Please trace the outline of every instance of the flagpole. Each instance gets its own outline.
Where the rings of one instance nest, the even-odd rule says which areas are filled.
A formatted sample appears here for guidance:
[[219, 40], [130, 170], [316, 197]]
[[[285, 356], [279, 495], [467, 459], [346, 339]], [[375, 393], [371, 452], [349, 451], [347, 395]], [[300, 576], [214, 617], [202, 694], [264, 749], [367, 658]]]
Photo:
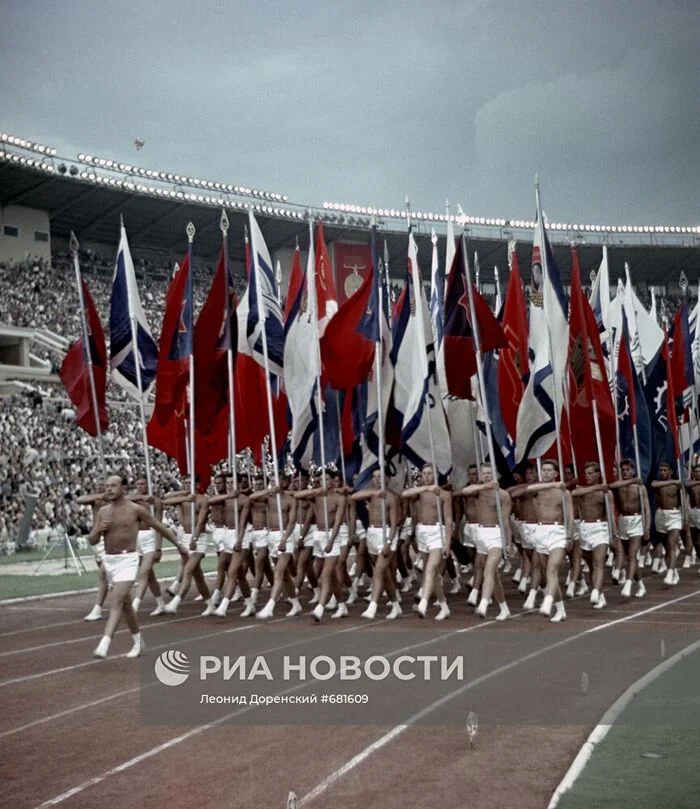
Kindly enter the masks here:
[[[192, 537], [194, 538], [195, 528], [195, 503], [194, 498], [196, 494], [195, 447], [196, 430], [195, 425], [195, 388], [193, 331], [192, 329], [190, 343], [189, 370], [189, 405], [190, 451], [189, 455], [190, 461], [190, 493], [193, 499], [190, 507]], [[193, 262], [193, 240], [196, 232], [194, 224], [190, 221], [185, 228], [188, 240], [188, 289], [186, 294], [191, 308], [189, 326], [193, 325], [194, 315], [193, 278], [194, 271]]]
[[[150, 454], [147, 436], [147, 430], [144, 399], [144, 394], [141, 375], [141, 370], [138, 346], [138, 333], [136, 316], [133, 311], [130, 285], [126, 276], [127, 302], [131, 332], [132, 348], [134, 359], [137, 386], [139, 395], [138, 399], [142, 430], [142, 440], [144, 451], [144, 462], [148, 493], [151, 497], [153, 492], [150, 461]], [[125, 235], [123, 218], [120, 214], [120, 226]]]
[[[427, 415], [429, 439], [434, 485], [438, 485], [438, 478], [432, 420], [431, 406], [428, 381], [428, 387], [426, 390], [424, 398], [424, 405], [427, 409]], [[444, 549], [445, 539], [445, 531], [443, 515], [441, 495], [437, 492], [436, 499], [438, 522], [440, 529], [441, 543]], [[418, 306], [419, 296], [423, 295], [423, 289], [414, 289], [414, 296], [416, 300], [416, 309], [419, 313], [420, 321], [420, 334], [424, 337], [425, 331], [424, 314], [422, 304]], [[411, 227], [410, 204], [409, 198], [407, 196], [405, 200], [409, 240], [411, 235]], [[411, 270], [411, 275], [410, 282], [413, 283], [413, 275]], [[418, 267], [416, 267], [416, 274], [418, 274]], [[428, 372], [430, 376], [429, 368]]]
[[313, 224], [312, 215], [309, 210], [309, 255], [306, 278], [307, 288], [307, 302], [314, 301], [311, 310], [314, 332], [314, 342], [316, 350], [317, 368], [316, 382], [317, 404], [321, 461], [321, 471], [322, 481], [325, 524], [328, 540], [330, 533], [328, 510], [328, 497], [326, 489], [327, 483], [325, 449], [325, 433], [323, 413], [323, 399], [321, 387], [321, 377], [320, 372], [321, 366], [320, 343], [318, 329], [318, 301], [316, 291], [315, 254], [313, 236]]
[[[231, 329], [231, 291], [229, 287], [230, 277], [228, 247], [228, 236], [229, 222], [225, 208], [222, 208], [220, 223], [224, 260], [224, 273], [226, 286], [225, 329], [228, 336], [227, 343], [227, 365], [229, 412], [229, 470], [232, 475], [234, 492], [238, 491], [237, 467], [236, 456], [235, 411], [234, 375], [232, 338]], [[234, 526], [237, 538], [239, 531], [238, 495], [234, 499]]]
[[105, 463], [103, 442], [100, 421], [98, 403], [94, 375], [88, 328], [87, 324], [81, 274], [78, 254], [79, 243], [73, 231], [71, 231], [70, 246], [76, 277], [80, 307], [83, 348], [87, 363], [90, 388], [91, 400], [95, 421], [96, 433], [98, 441], [98, 454], [103, 474], [106, 467]]
[[[481, 459], [479, 463], [486, 463], [487, 448], [484, 445], [484, 436], [481, 430], [476, 426], [476, 414], [475, 417], [475, 428], [476, 432], [475, 435], [478, 439]], [[480, 269], [477, 250], [474, 253], [475, 277], [475, 285], [478, 291], [480, 291], [480, 285], [479, 281]]]
[[[275, 478], [275, 486], [279, 488], [280, 484], [277, 451], [277, 442], [273, 410], [273, 405], [266, 328], [266, 312], [260, 291], [259, 257], [256, 249], [252, 249], [253, 263], [253, 271], [255, 275], [255, 283], [257, 310], [262, 326], [261, 333], [265, 374], [266, 392], [270, 430], [271, 444]], [[276, 498], [280, 530], [283, 530], [283, 524], [281, 496], [278, 490]], [[249, 218], [253, 216], [252, 211], [249, 210]], [[251, 222], [251, 237], [253, 231]], [[251, 247], [256, 247], [253, 241]]]
[[499, 271], [497, 265], [494, 265], [494, 276], [496, 291], [496, 310], [495, 314], [498, 315], [498, 311], [502, 304], [501, 292]]
[[[343, 440], [342, 417], [338, 395], [337, 391], [335, 397], [336, 414], [339, 432], [339, 457], [342, 477], [345, 484], [347, 485], [346, 472], [343, 447]], [[346, 395], [349, 393], [346, 390]]]
[[[490, 422], [483, 367], [479, 326], [476, 315], [470, 271], [466, 247], [466, 239], [463, 231], [461, 239], [462, 254], [466, 277], [467, 294], [468, 298], [472, 331], [474, 340], [477, 369], [477, 377], [484, 410], [484, 421], [490, 464], [494, 481], [498, 482], [492, 431]], [[501, 538], [502, 551], [506, 556], [505, 528], [503, 518], [500, 491], [496, 491], [496, 506]]]
[[[377, 410], [378, 424], [380, 487], [382, 491], [386, 491], [385, 448], [385, 426], [382, 396], [382, 357], [383, 353], [382, 338], [383, 316], [383, 284], [382, 279], [378, 277], [378, 309], [377, 316], [379, 329], [378, 340], [375, 344], [375, 372], [377, 396]], [[383, 545], [387, 543], [387, 503], [385, 498], [381, 498], [382, 535]], [[372, 222], [374, 243], [372, 252], [373, 262], [378, 260], [378, 247], [376, 243], [376, 225], [373, 217]], [[385, 270], [388, 277], [388, 249], [386, 239], [384, 243], [385, 261]], [[379, 273], [379, 266], [371, 268], [373, 272]]]

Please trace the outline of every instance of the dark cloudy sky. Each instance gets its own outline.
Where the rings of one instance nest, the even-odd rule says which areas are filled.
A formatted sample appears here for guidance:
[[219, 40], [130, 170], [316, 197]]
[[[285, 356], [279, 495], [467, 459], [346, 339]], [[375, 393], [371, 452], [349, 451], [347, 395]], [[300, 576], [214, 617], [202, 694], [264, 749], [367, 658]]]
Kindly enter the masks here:
[[0, 129], [56, 146], [68, 158], [82, 152], [136, 162], [133, 139], [145, 138], [139, 164], [201, 177], [280, 191], [294, 201], [319, 205], [326, 200], [387, 207], [400, 206], [408, 194], [415, 209], [442, 211], [446, 197], [472, 215], [525, 219], [533, 216], [533, 177], [539, 171], [545, 212], [552, 220], [616, 224], [699, 224], [700, 173], [700, 2], [696, 0], [549, 0], [405, 0], [337, 3], [332, 0], [218, 0], [97, 0], [0, 0]]

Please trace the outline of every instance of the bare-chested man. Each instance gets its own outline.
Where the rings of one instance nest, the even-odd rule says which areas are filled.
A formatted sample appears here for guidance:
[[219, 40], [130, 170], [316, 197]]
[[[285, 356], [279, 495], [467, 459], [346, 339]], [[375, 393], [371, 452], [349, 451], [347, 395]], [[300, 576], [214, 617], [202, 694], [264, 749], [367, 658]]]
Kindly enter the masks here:
[[[466, 495], [462, 491], [462, 505], [464, 516], [464, 522], [462, 530], [462, 542], [471, 556], [473, 565], [472, 582], [472, 588], [467, 599], [467, 604], [474, 607], [478, 606], [481, 589], [483, 581], [484, 558], [479, 556], [477, 551], [478, 519], [477, 492]], [[470, 465], [467, 472], [467, 488], [479, 485], [479, 470], [477, 465]]]
[[307, 532], [313, 523], [317, 526], [315, 539], [317, 546], [323, 550], [323, 564], [320, 577], [320, 594], [318, 603], [312, 612], [315, 621], [320, 622], [325, 608], [332, 595], [336, 596], [337, 608], [331, 618], [341, 618], [347, 616], [348, 612], [343, 593], [344, 573], [339, 564], [343, 543], [347, 544], [347, 533], [344, 538], [340, 530], [346, 518], [347, 495], [339, 491], [340, 482], [337, 471], [330, 469], [326, 470], [327, 488], [320, 487], [295, 494], [302, 495], [304, 499], [313, 498], [312, 505], [308, 512], [303, 530]]
[[[133, 609], [136, 613], [148, 587], [156, 599], [156, 607], [150, 614], [154, 616], [161, 615], [165, 610], [165, 604], [154, 568], [155, 563], [160, 562], [162, 555], [162, 537], [144, 524], [139, 530], [137, 545], [140, 561], [136, 589], [136, 594], [132, 602]], [[138, 504], [150, 511], [157, 520], [162, 521], [162, 501], [156, 496], [148, 494], [148, 482], [144, 477], [136, 481], [137, 491], [127, 496], [129, 500]]]
[[194, 580], [199, 592], [207, 602], [211, 597], [201, 566], [201, 561], [205, 557], [209, 536], [205, 531], [209, 508], [207, 497], [199, 493], [193, 495], [185, 491], [167, 494], [162, 500], [163, 507], [178, 507], [181, 528], [180, 541], [180, 548], [189, 555], [182, 574], [182, 580], [177, 593], [166, 606], [164, 611], [169, 614], [175, 614]]
[[228, 494], [227, 479], [226, 474], [218, 473], [214, 479], [215, 496], [208, 498], [210, 518], [214, 528], [212, 535], [217, 554], [217, 567], [215, 588], [202, 615], [206, 617], [214, 614], [219, 602], [237, 538], [237, 507], [236, 498], [213, 499]]
[[398, 518], [396, 498], [394, 494], [381, 486], [381, 470], [375, 470], [372, 475], [371, 487], [359, 491], [350, 496], [352, 501], [366, 501], [368, 510], [369, 522], [366, 534], [367, 550], [374, 565], [371, 599], [369, 605], [362, 614], [363, 619], [375, 619], [379, 600], [385, 589], [391, 606], [387, 619], [394, 620], [402, 614], [397, 595], [392, 563], [398, 544]]
[[580, 519], [579, 530], [581, 553], [591, 571], [591, 588], [590, 601], [594, 609], [603, 609], [606, 605], [606, 599], [602, 589], [606, 558], [614, 528], [611, 524], [613, 509], [612, 497], [607, 485], [602, 484], [599, 463], [589, 462], [584, 466], [585, 486], [575, 488], [571, 493], [575, 513]]
[[113, 589], [110, 612], [103, 636], [94, 652], [95, 657], [106, 657], [112, 638], [123, 615], [132, 634], [133, 646], [126, 656], [130, 658], [138, 657], [144, 646], [130, 598], [130, 592], [138, 571], [139, 557], [136, 549], [138, 532], [141, 525], [147, 525], [178, 547], [177, 538], [171, 530], [152, 516], [149, 510], [128, 500], [124, 493], [124, 481], [117, 475], [107, 478], [104, 496], [106, 503], [98, 512], [96, 523], [90, 534], [90, 543], [94, 545], [104, 536], [105, 552], [103, 563], [107, 577]]
[[[692, 467], [691, 474], [691, 478], [686, 485], [686, 489], [688, 500], [688, 529], [690, 533], [692, 544], [695, 550], [697, 558], [700, 558], [700, 464], [696, 464]], [[700, 568], [698, 572], [700, 576]]]
[[449, 551], [452, 532], [452, 498], [450, 493], [436, 484], [432, 466], [426, 463], [421, 471], [422, 485], [406, 489], [401, 496], [410, 501], [416, 501], [416, 512], [418, 520], [416, 531], [419, 551], [424, 563], [423, 585], [420, 592], [421, 597], [416, 610], [420, 617], [424, 619], [434, 589], [440, 609], [435, 620], [444, 620], [450, 616], [442, 584], [442, 573]]
[[483, 582], [480, 602], [476, 609], [476, 614], [482, 618], [486, 618], [489, 601], [493, 593], [499, 608], [496, 621], [506, 621], [510, 616], [498, 570], [505, 544], [506, 554], [508, 558], [512, 550], [512, 541], [510, 519], [511, 499], [507, 492], [500, 490], [498, 482], [493, 479], [493, 471], [490, 464], [482, 464], [480, 470], [482, 483], [465, 487], [462, 492], [466, 499], [473, 497], [476, 501], [478, 524], [476, 532], [476, 542], [477, 554], [483, 558]]
[[525, 578], [525, 584], [522, 579], [517, 590], [522, 593], [529, 592], [522, 608], [528, 610], [534, 609], [536, 605], [536, 600], [542, 580], [542, 566], [539, 554], [536, 551], [536, 537], [539, 526], [537, 511], [534, 503], [535, 494], [530, 491], [530, 486], [538, 481], [537, 470], [534, 464], [530, 463], [526, 466], [524, 476], [526, 481], [508, 490], [519, 518], [521, 535], [521, 544], [525, 558], [529, 560], [529, 574]]
[[620, 463], [621, 479], [611, 483], [609, 487], [613, 495], [618, 514], [618, 533], [627, 562], [626, 579], [622, 586], [621, 595], [626, 598], [631, 596], [633, 580], [637, 582], [635, 596], [641, 598], [647, 593], [637, 561], [637, 554], [645, 555], [650, 536], [651, 518], [648, 496], [640, 478], [635, 477], [635, 468], [632, 460], [624, 459]]
[[[84, 621], [95, 621], [102, 618], [102, 610], [109, 588], [105, 571], [102, 562], [105, 551], [103, 541], [99, 541], [93, 548], [95, 559], [98, 569], [98, 588], [93, 609], [85, 616]], [[104, 498], [105, 488], [105, 483], [101, 481], [96, 483], [94, 493], [80, 496], [75, 500], [78, 505], [88, 505], [91, 506], [93, 527], [96, 522], [99, 509], [107, 503]]]
[[549, 619], [556, 624], [567, 619], [558, 575], [560, 566], [564, 559], [568, 542], [573, 540], [573, 506], [571, 494], [566, 488], [566, 484], [558, 481], [559, 473], [558, 463], [546, 459], [541, 465], [542, 475], [542, 482], [529, 485], [529, 492], [534, 495], [534, 502], [538, 523], [535, 535], [535, 551], [539, 554], [541, 567], [545, 571], [546, 581], [545, 596], [539, 612], [549, 618], [553, 605], [556, 613]]
[[672, 586], [678, 584], [680, 579], [676, 566], [678, 551], [678, 545], [683, 527], [682, 507], [683, 487], [682, 482], [672, 478], [672, 469], [668, 463], [660, 463], [658, 469], [658, 480], [653, 481], [650, 486], [655, 490], [656, 500], [655, 527], [666, 552], [666, 560], [667, 570], [664, 580], [664, 584]]
[[312, 519], [311, 523], [306, 518], [313, 513], [312, 496], [308, 495], [310, 483], [308, 475], [303, 471], [297, 474], [293, 495], [297, 501], [297, 522], [299, 527], [298, 554], [296, 562], [295, 590], [299, 593], [306, 577], [312, 590], [313, 594], [310, 604], [317, 604], [320, 596], [320, 588], [314, 565], [316, 544], [316, 526]]
[[249, 496], [235, 489], [226, 493], [212, 496], [209, 501], [211, 507], [232, 501], [237, 504], [239, 509], [238, 526], [238, 533], [233, 548], [225, 582], [222, 593], [222, 599], [213, 614], [219, 617], [225, 617], [236, 590], [240, 590], [245, 600], [245, 609], [241, 617], [248, 617], [256, 612], [252, 599], [251, 590], [247, 580], [248, 557], [251, 546], [250, 507]]
[[[290, 480], [286, 478], [281, 478], [279, 487], [274, 486], [266, 491], [252, 494], [250, 498], [251, 502], [265, 497], [267, 501], [267, 508], [269, 532], [268, 543], [270, 556], [276, 559], [273, 585], [270, 598], [265, 606], [255, 617], [262, 620], [272, 618], [277, 601], [284, 590], [291, 601], [292, 606], [286, 615], [295, 616], [303, 611], [296, 594], [296, 590], [290, 570], [290, 563], [296, 550], [299, 533], [296, 518], [298, 500], [289, 492]], [[282, 525], [279, 524], [279, 510], [282, 514]]]

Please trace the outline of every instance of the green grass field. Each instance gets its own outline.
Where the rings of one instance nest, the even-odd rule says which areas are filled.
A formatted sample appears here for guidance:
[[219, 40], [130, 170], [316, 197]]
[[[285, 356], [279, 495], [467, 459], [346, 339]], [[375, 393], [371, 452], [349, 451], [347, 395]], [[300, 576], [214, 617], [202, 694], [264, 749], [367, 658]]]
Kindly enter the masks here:
[[[700, 745], [700, 652], [694, 652], [663, 674], [634, 699], [622, 714], [603, 742], [598, 745], [581, 775], [570, 792], [565, 794], [559, 802], [559, 809], [698, 809], [700, 805], [700, 769], [697, 764]], [[644, 755], [661, 756], [649, 758]]]
[[[3, 575], [0, 571], [0, 600], [94, 588], [97, 584], [97, 575], [95, 565], [91, 558], [84, 560], [88, 573], [80, 576], [76, 573], [70, 573], [58, 575]], [[156, 566], [157, 576], [161, 579], [174, 577], [180, 564], [176, 561], [163, 561]], [[205, 557], [202, 567], [205, 573], [216, 570], [216, 556]], [[29, 559], [18, 559], [18, 561], [35, 561], [37, 564], [44, 554], [38, 554], [35, 560]], [[19, 554], [15, 556], [29, 556], [29, 554]]]

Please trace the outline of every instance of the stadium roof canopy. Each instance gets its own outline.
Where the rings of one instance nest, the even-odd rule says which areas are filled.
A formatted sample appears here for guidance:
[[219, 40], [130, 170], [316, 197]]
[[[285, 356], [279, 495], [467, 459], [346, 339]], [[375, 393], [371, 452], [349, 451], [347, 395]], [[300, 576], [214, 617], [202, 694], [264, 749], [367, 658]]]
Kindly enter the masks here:
[[[120, 215], [124, 218], [132, 248], [149, 248], [180, 256], [186, 248], [185, 225], [191, 220], [196, 228], [195, 253], [213, 260], [221, 245], [220, 210], [225, 204], [230, 222], [229, 249], [232, 261], [244, 262], [243, 230], [247, 220], [247, 207], [252, 207], [272, 254], [284, 247], [293, 247], [297, 237], [303, 250], [308, 244], [308, 214], [323, 218], [326, 241], [368, 242], [372, 215], [377, 222], [382, 240], [387, 243], [391, 276], [401, 278], [406, 264], [406, 211], [377, 209], [326, 202], [317, 206], [295, 204], [280, 194], [197, 180], [149, 170], [80, 155], [78, 160], [66, 160], [50, 155], [48, 147], [9, 145], [5, 135], [0, 136], [0, 206], [19, 205], [46, 211], [50, 217], [52, 238], [67, 239], [73, 229], [81, 243], [94, 242], [116, 248]], [[590, 270], [599, 268], [602, 244], [608, 244], [611, 281], [624, 276], [624, 265], [628, 262], [634, 282], [674, 285], [682, 270], [694, 286], [700, 275], [700, 227], [579, 225], [549, 223], [549, 234], [564, 281], [568, 279], [571, 262], [570, 244], [577, 245], [585, 285]], [[508, 241], [515, 239], [523, 275], [528, 276], [532, 238], [532, 222], [454, 216], [457, 235], [465, 225], [470, 253], [478, 251], [483, 280], [491, 276], [493, 265], [506, 269]], [[444, 261], [446, 216], [413, 211], [411, 217], [425, 279], [430, 271], [431, 233], [436, 228], [440, 260]]]

